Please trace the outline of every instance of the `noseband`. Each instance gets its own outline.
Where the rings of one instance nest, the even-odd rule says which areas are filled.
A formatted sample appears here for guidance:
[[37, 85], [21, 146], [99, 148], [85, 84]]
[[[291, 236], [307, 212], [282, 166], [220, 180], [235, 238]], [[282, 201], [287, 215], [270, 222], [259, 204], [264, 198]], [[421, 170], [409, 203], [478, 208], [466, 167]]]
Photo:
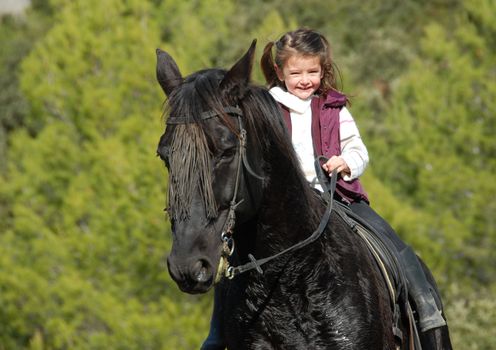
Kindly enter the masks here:
[[[260, 273], [264, 273], [260, 266], [278, 257], [291, 251], [299, 249], [317, 240], [323, 232], [329, 221], [333, 206], [333, 202], [332, 198], [336, 185], [337, 173], [335, 169], [332, 173], [330, 187], [325, 180], [320, 163], [324, 157], [320, 156], [315, 161], [315, 166], [319, 181], [324, 191], [323, 197], [327, 203], [327, 207], [322, 217], [318, 228], [307, 238], [289, 247], [274, 255], [261, 259], [257, 259], [251, 254], [247, 254], [251, 262], [235, 267], [230, 265], [228, 259], [233, 253], [235, 248], [233, 236], [233, 229], [235, 225], [236, 213], [236, 208], [245, 200], [243, 199], [236, 202], [239, 187], [242, 165], [253, 176], [261, 181], [265, 178], [256, 174], [249, 165], [247, 161], [246, 154], [247, 133], [243, 126], [242, 120], [243, 114], [242, 110], [236, 106], [228, 106], [223, 108], [223, 112], [232, 117], [236, 117], [239, 125], [239, 146], [237, 151], [238, 157], [238, 161], [235, 186], [233, 196], [230, 202], [229, 211], [220, 236], [223, 246], [220, 260], [215, 279], [215, 283], [219, 282], [223, 274], [229, 279], [233, 278], [237, 275], [253, 269]], [[172, 125], [192, 123], [197, 122], [188, 116], [170, 116], [167, 121], [167, 125]], [[218, 111], [211, 111], [203, 112], [200, 116], [200, 120], [204, 120], [219, 116]]]

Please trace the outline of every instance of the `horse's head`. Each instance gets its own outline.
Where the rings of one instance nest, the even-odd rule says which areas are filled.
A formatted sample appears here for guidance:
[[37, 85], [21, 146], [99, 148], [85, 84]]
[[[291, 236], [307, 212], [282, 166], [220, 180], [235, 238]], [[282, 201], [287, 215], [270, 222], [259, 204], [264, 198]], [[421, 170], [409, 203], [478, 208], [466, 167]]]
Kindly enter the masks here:
[[226, 257], [232, 252], [232, 234], [235, 226], [248, 220], [255, 215], [263, 189], [263, 181], [259, 176], [264, 174], [263, 163], [257, 157], [258, 141], [249, 138], [253, 126], [246, 114], [252, 116], [257, 107], [247, 108], [251, 88], [249, 82], [255, 47], [255, 40], [247, 53], [229, 70], [213, 69], [203, 70], [183, 78], [176, 64], [170, 55], [157, 49], [157, 78], [168, 99], [168, 116], [166, 129], [160, 140], [157, 153], [164, 160], [169, 172], [168, 211], [172, 228], [173, 241], [172, 248], [167, 260], [170, 274], [182, 291], [190, 293], [204, 293], [221, 277], [226, 267]]

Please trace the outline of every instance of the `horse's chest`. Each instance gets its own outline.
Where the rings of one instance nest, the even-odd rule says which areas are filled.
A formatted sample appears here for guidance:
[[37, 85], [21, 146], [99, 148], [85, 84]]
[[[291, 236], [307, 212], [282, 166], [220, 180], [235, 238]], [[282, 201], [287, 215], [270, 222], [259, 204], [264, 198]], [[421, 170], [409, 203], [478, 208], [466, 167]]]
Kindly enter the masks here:
[[[231, 333], [238, 343], [236, 349], [243, 349], [242, 344], [252, 344], [251, 349], [346, 349], [345, 345], [350, 339], [345, 321], [342, 316], [346, 310], [339, 302], [330, 303], [333, 293], [328, 291], [310, 290], [306, 287], [293, 285], [291, 290], [275, 286], [271, 289], [247, 288], [245, 299], [232, 310], [232, 322], [227, 322], [227, 331]], [[330, 343], [336, 345], [330, 347]]]

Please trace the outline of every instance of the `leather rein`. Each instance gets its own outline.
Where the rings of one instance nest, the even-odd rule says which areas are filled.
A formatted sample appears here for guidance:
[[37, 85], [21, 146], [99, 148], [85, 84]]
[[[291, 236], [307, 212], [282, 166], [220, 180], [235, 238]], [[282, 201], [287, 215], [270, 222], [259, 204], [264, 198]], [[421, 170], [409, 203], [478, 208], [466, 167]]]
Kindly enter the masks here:
[[[237, 266], [231, 266], [227, 258], [233, 254], [235, 247], [233, 236], [233, 231], [236, 220], [236, 209], [244, 200], [236, 201], [238, 195], [241, 173], [243, 165], [249, 174], [260, 180], [264, 180], [264, 177], [257, 175], [252, 169], [247, 161], [246, 154], [247, 133], [243, 126], [242, 120], [243, 114], [242, 110], [236, 106], [223, 107], [223, 112], [232, 117], [237, 118], [239, 126], [239, 145], [237, 151], [237, 166], [235, 186], [232, 199], [230, 202], [228, 214], [220, 236], [223, 246], [219, 265], [215, 279], [215, 283], [219, 282], [223, 275], [229, 279], [233, 279], [237, 275], [254, 269], [261, 274], [263, 273], [261, 266], [285, 254], [302, 248], [317, 240], [321, 235], [328, 224], [333, 207], [333, 203], [332, 196], [336, 188], [337, 174], [335, 169], [332, 173], [330, 187], [324, 179], [323, 171], [320, 165], [320, 160], [327, 160], [322, 156], [315, 158], [315, 166], [319, 181], [324, 191], [323, 197], [328, 204], [316, 230], [307, 238], [271, 256], [265, 258], [257, 259], [251, 254], [247, 254], [250, 262]], [[196, 121], [187, 116], [180, 116], [174, 117], [170, 116], [167, 121], [167, 125], [173, 125], [191, 123]], [[200, 115], [200, 120], [204, 120], [220, 116], [218, 112], [213, 110], [205, 112]]]

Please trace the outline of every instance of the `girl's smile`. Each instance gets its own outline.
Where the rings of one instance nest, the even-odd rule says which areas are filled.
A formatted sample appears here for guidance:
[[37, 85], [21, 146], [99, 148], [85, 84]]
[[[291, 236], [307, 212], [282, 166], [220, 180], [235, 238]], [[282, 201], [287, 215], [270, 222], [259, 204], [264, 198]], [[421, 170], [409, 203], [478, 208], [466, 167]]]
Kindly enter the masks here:
[[310, 97], [319, 89], [323, 73], [320, 62], [320, 58], [316, 56], [291, 55], [284, 64], [282, 70], [276, 66], [276, 71], [279, 79], [285, 83], [287, 91], [304, 100]]

